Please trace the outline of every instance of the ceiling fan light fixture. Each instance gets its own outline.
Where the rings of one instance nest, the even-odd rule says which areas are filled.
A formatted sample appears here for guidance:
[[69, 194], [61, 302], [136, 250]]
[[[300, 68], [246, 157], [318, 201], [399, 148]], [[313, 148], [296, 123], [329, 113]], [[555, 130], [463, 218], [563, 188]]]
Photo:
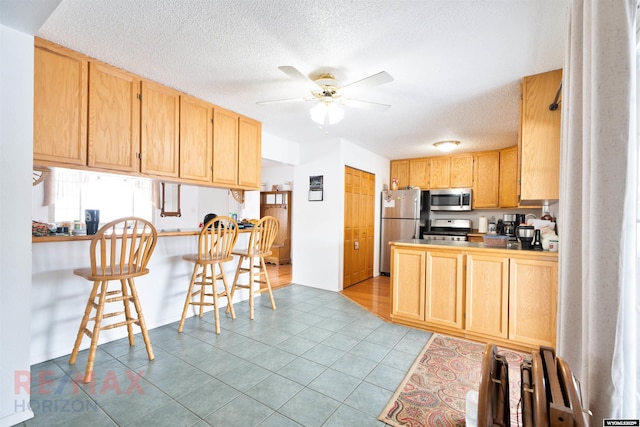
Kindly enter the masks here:
[[313, 121], [318, 124], [323, 125], [329, 124], [330, 125], [336, 124], [342, 120], [344, 115], [344, 111], [337, 103], [333, 102], [325, 102], [323, 101], [318, 104], [310, 109], [310, 116]]
[[433, 145], [441, 151], [444, 152], [450, 152], [454, 150], [460, 143], [460, 141], [448, 140], [446, 141], [442, 141], [434, 143]]

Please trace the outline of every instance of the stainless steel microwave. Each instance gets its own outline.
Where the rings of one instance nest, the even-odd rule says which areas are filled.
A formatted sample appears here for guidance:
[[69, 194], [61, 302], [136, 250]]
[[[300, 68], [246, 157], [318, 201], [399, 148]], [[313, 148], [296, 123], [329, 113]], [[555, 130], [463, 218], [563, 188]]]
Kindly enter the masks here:
[[472, 188], [455, 188], [453, 189], [432, 190], [429, 192], [430, 196], [430, 211], [471, 211], [472, 203]]

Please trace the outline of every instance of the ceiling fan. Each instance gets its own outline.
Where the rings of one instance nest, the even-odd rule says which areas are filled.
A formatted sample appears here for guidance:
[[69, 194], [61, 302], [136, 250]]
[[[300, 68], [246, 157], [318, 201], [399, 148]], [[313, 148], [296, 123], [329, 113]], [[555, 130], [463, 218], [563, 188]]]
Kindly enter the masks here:
[[322, 73], [315, 79], [311, 79], [292, 66], [280, 66], [278, 68], [293, 79], [310, 84], [310, 96], [305, 97], [258, 102], [259, 105], [288, 102], [307, 101], [319, 102], [310, 110], [311, 119], [318, 124], [326, 126], [339, 122], [343, 117], [344, 113], [343, 106], [361, 108], [378, 111], [386, 111], [391, 105], [381, 103], [352, 98], [343, 94], [343, 89], [365, 89], [393, 81], [392, 77], [385, 70], [351, 83], [341, 86], [332, 73]]

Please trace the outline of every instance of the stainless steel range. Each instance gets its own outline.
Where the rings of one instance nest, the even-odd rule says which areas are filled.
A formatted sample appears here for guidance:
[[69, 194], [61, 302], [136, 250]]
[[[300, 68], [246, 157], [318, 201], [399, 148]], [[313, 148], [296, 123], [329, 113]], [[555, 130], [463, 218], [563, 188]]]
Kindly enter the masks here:
[[429, 231], [423, 233], [423, 239], [461, 241], [467, 241], [467, 234], [471, 232], [471, 220], [453, 219], [431, 219], [430, 224]]

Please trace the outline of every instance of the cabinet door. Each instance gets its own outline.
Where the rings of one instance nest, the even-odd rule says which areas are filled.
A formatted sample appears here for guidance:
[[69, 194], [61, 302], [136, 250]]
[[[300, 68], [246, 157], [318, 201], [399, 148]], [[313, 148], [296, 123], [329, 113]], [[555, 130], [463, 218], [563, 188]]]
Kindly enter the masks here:
[[499, 187], [500, 165], [500, 151], [490, 151], [490, 152], [475, 153], [473, 196], [473, 208], [495, 208], [499, 206]]
[[509, 259], [505, 257], [477, 255], [466, 255], [467, 264], [466, 273], [466, 330], [488, 336], [507, 338], [508, 325]]
[[474, 158], [472, 154], [463, 154], [465, 155], [452, 156], [450, 160], [451, 164], [451, 171], [450, 186], [453, 188], [471, 188], [473, 184], [474, 170], [473, 166]]
[[390, 162], [390, 185], [394, 178], [398, 180], [398, 188], [402, 188], [411, 185], [409, 173], [410, 173], [410, 165], [409, 160], [394, 160]]
[[140, 150], [140, 110], [141, 106], [139, 97], [141, 81], [138, 77], [113, 67], [92, 61], [89, 65], [90, 80], [89, 89], [88, 166], [126, 172], [138, 172], [140, 168], [139, 154]]
[[87, 117], [88, 83], [88, 62], [83, 58], [36, 37], [34, 53], [34, 79], [33, 156], [35, 164], [51, 162], [78, 165], [87, 165]]
[[212, 181], [212, 167], [213, 133], [213, 106], [210, 104], [191, 96], [181, 95], [180, 100], [180, 177], [186, 179], [209, 183]]
[[180, 93], [174, 90], [152, 82], [142, 81], [141, 124], [142, 129], [141, 136], [141, 172], [162, 177], [178, 177], [179, 165], [179, 105]]
[[554, 99], [562, 79], [562, 69], [523, 78], [522, 89], [523, 93], [521, 133], [521, 200], [539, 204], [541, 200], [557, 200], [559, 196], [560, 138], [560, 128], [561, 108], [551, 112], [549, 105]]
[[[412, 320], [424, 321], [425, 317], [425, 306], [424, 302], [425, 294], [425, 273], [426, 253], [423, 251], [407, 249], [392, 246], [391, 253], [392, 260], [391, 265], [391, 286], [392, 316]], [[400, 268], [394, 268], [394, 266], [403, 266]]]
[[239, 120], [238, 137], [238, 185], [246, 189], [259, 189], [261, 184], [261, 123], [246, 117], [240, 116]]
[[218, 184], [231, 185], [236, 186], [238, 179], [238, 115], [230, 111], [218, 107], [214, 107], [214, 114], [213, 174], [213, 182]]
[[463, 257], [461, 253], [429, 251], [427, 255], [426, 262], [425, 321], [436, 324], [459, 329], [463, 328]]
[[429, 181], [431, 189], [437, 189], [450, 188], [451, 166], [450, 157], [436, 157], [430, 159], [430, 179]]
[[499, 194], [499, 204], [501, 208], [509, 208], [518, 206], [517, 182], [518, 180], [518, 155], [517, 146], [513, 146], [502, 150], [500, 150], [500, 163]]
[[424, 190], [429, 189], [429, 158], [420, 158], [416, 159], [409, 159], [409, 184], [407, 185], [418, 187]]
[[509, 321], [509, 339], [515, 341], [533, 346], [548, 346], [555, 347], [556, 333], [557, 291], [558, 279], [557, 261], [545, 261], [526, 259], [512, 259], [510, 261]]

